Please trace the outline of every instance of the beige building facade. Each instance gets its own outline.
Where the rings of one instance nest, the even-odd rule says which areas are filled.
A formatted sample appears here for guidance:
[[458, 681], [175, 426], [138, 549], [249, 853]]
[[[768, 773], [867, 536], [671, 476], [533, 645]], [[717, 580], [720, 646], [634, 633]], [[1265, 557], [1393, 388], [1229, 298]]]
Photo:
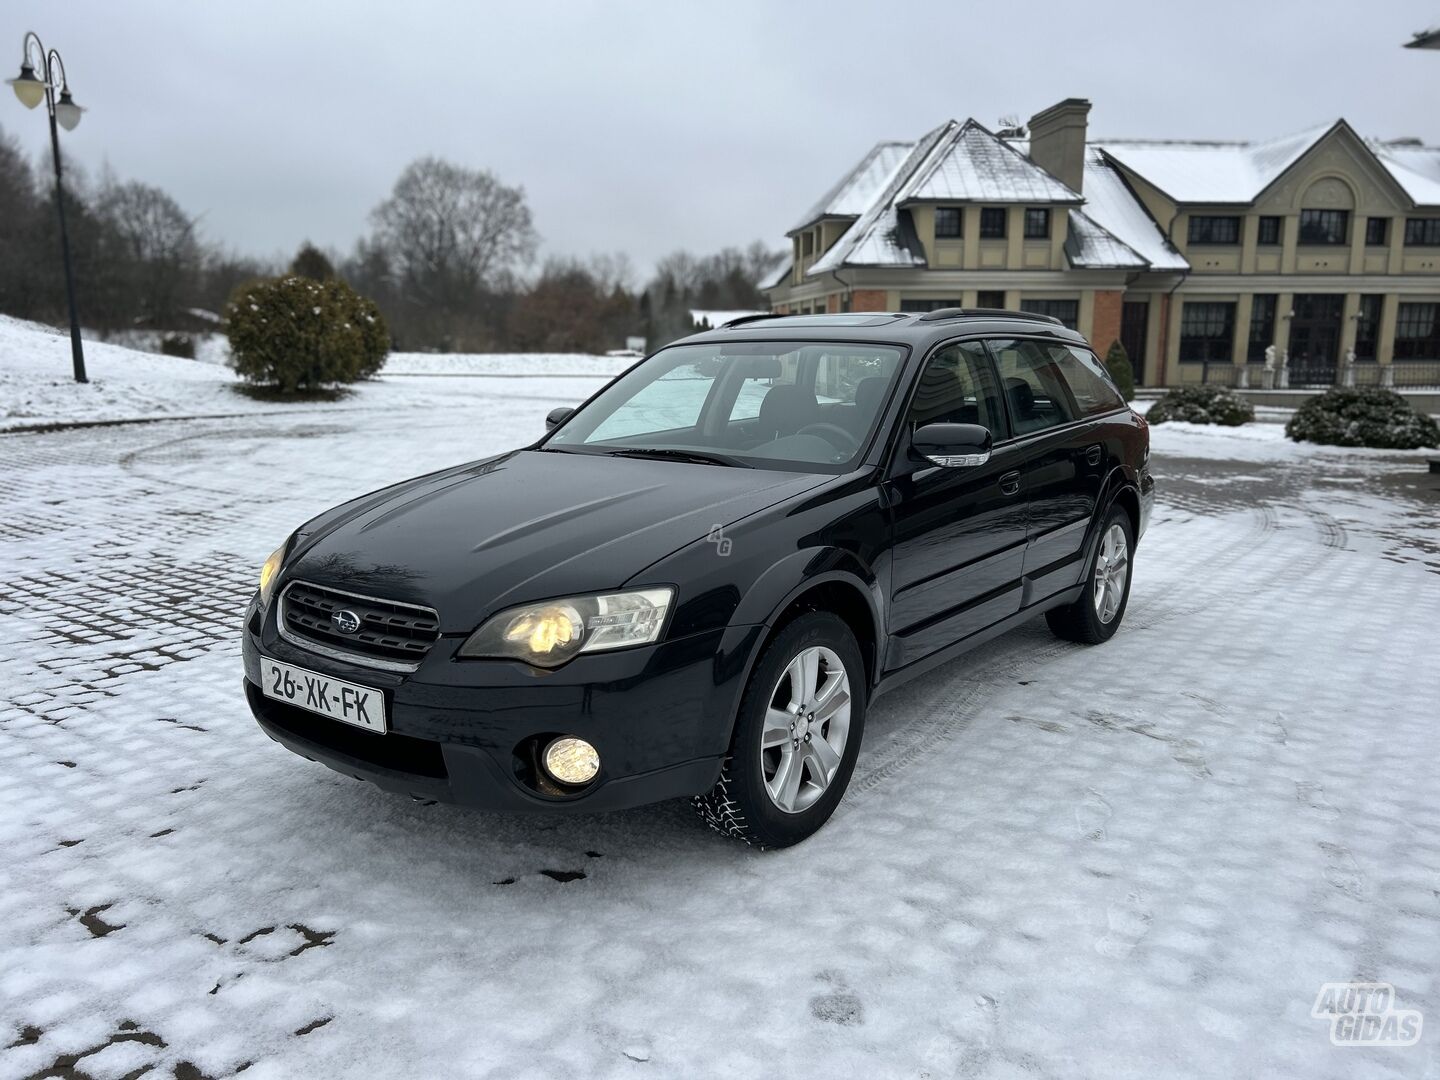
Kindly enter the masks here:
[[1087, 139], [1089, 103], [1072, 98], [1034, 116], [1026, 129], [991, 132], [974, 121], [948, 122], [915, 142], [881, 142], [813, 207], [789, 234], [793, 258], [764, 285], [776, 311], [917, 310], [943, 306], [1020, 308], [1052, 315], [1086, 335], [1102, 353], [1121, 341], [1141, 381], [1155, 386], [1210, 381], [1255, 386], [1353, 384], [1428, 385], [1440, 382], [1440, 149], [1409, 140], [1384, 144], [1363, 138], [1343, 121], [1262, 143]]

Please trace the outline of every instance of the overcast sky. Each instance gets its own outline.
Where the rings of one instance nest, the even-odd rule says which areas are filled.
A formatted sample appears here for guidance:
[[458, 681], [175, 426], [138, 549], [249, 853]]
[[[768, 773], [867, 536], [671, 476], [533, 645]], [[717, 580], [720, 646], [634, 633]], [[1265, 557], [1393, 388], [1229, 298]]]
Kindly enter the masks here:
[[[1068, 95], [1091, 99], [1091, 135], [1217, 138], [1274, 136], [1343, 116], [1366, 135], [1440, 140], [1440, 51], [1402, 50], [1411, 33], [1440, 21], [1440, 0], [1159, 3], [863, 3], [839, 0], [710, 3], [522, 0], [496, 4], [396, 0], [199, 2], [6, 0], [0, 12], [0, 58], [5, 78], [16, 73], [23, 31], [33, 29], [65, 58], [76, 100], [91, 111], [62, 145], [80, 163], [162, 186], [201, 219], [205, 236], [245, 253], [289, 255], [304, 238], [346, 252], [367, 229], [367, 216], [409, 160], [428, 153], [492, 171], [526, 190], [545, 253], [628, 252], [641, 271], [671, 249], [706, 251], [759, 238], [778, 246], [795, 219], [878, 138], [913, 138], [946, 118], [1026, 116]], [[0, 101], [0, 127], [38, 155], [46, 146], [45, 124], [7, 94]]]

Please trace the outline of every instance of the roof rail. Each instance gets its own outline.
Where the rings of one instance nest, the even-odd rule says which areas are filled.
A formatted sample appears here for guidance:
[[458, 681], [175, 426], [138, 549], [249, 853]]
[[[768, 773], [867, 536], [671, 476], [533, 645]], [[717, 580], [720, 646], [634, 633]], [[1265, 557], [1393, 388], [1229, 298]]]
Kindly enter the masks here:
[[1064, 326], [1060, 319], [1049, 315], [1004, 309], [947, 307], [933, 310], [920, 315], [918, 321], [925, 322], [939, 321], [953, 318], [982, 316], [992, 318], [1007, 318], [1046, 322]]
[[762, 313], [745, 315], [727, 321], [715, 329], [727, 329], [747, 323], [761, 320], [784, 317], [786, 315], [782, 313], [771, 312], [767, 313]]

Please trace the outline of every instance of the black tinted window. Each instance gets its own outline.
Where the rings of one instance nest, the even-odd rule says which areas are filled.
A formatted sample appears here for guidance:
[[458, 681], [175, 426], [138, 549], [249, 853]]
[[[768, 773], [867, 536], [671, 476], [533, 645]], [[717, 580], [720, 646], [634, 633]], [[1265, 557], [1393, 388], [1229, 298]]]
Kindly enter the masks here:
[[1003, 406], [990, 364], [980, 342], [966, 342], [943, 348], [930, 358], [916, 387], [907, 419], [910, 429], [929, 423], [960, 423], [977, 424], [990, 430], [997, 441], [1006, 437]]
[[1124, 398], [1114, 386], [1099, 359], [1088, 350], [1076, 347], [1049, 346], [1048, 351], [1057, 364], [1081, 415], [1095, 415], [1111, 412], [1124, 406]]
[[[1079, 417], [1051, 345], [1025, 340], [994, 340], [989, 343], [994, 353], [1014, 434], [1022, 435], [1069, 423]], [[1067, 352], [1063, 347], [1054, 351]]]

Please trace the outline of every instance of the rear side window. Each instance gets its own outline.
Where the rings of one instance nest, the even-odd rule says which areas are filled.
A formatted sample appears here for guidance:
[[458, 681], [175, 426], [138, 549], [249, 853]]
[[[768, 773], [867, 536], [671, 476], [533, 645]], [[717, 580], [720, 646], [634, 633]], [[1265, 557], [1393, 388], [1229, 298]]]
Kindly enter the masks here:
[[928, 361], [915, 390], [907, 420], [910, 429], [931, 423], [960, 423], [977, 424], [990, 430], [997, 441], [1006, 437], [1004, 407], [983, 344], [971, 341], [940, 348]]
[[1079, 418], [1079, 413], [1060, 368], [1056, 352], [1068, 355], [1068, 350], [1029, 340], [996, 339], [989, 343], [999, 371], [1001, 385], [1015, 435], [1023, 435], [1066, 424]]
[[1098, 358], [1087, 349], [1071, 346], [1048, 346], [1047, 350], [1055, 360], [1070, 390], [1080, 414], [1086, 416], [1097, 415], [1114, 411], [1124, 406], [1124, 400]]

